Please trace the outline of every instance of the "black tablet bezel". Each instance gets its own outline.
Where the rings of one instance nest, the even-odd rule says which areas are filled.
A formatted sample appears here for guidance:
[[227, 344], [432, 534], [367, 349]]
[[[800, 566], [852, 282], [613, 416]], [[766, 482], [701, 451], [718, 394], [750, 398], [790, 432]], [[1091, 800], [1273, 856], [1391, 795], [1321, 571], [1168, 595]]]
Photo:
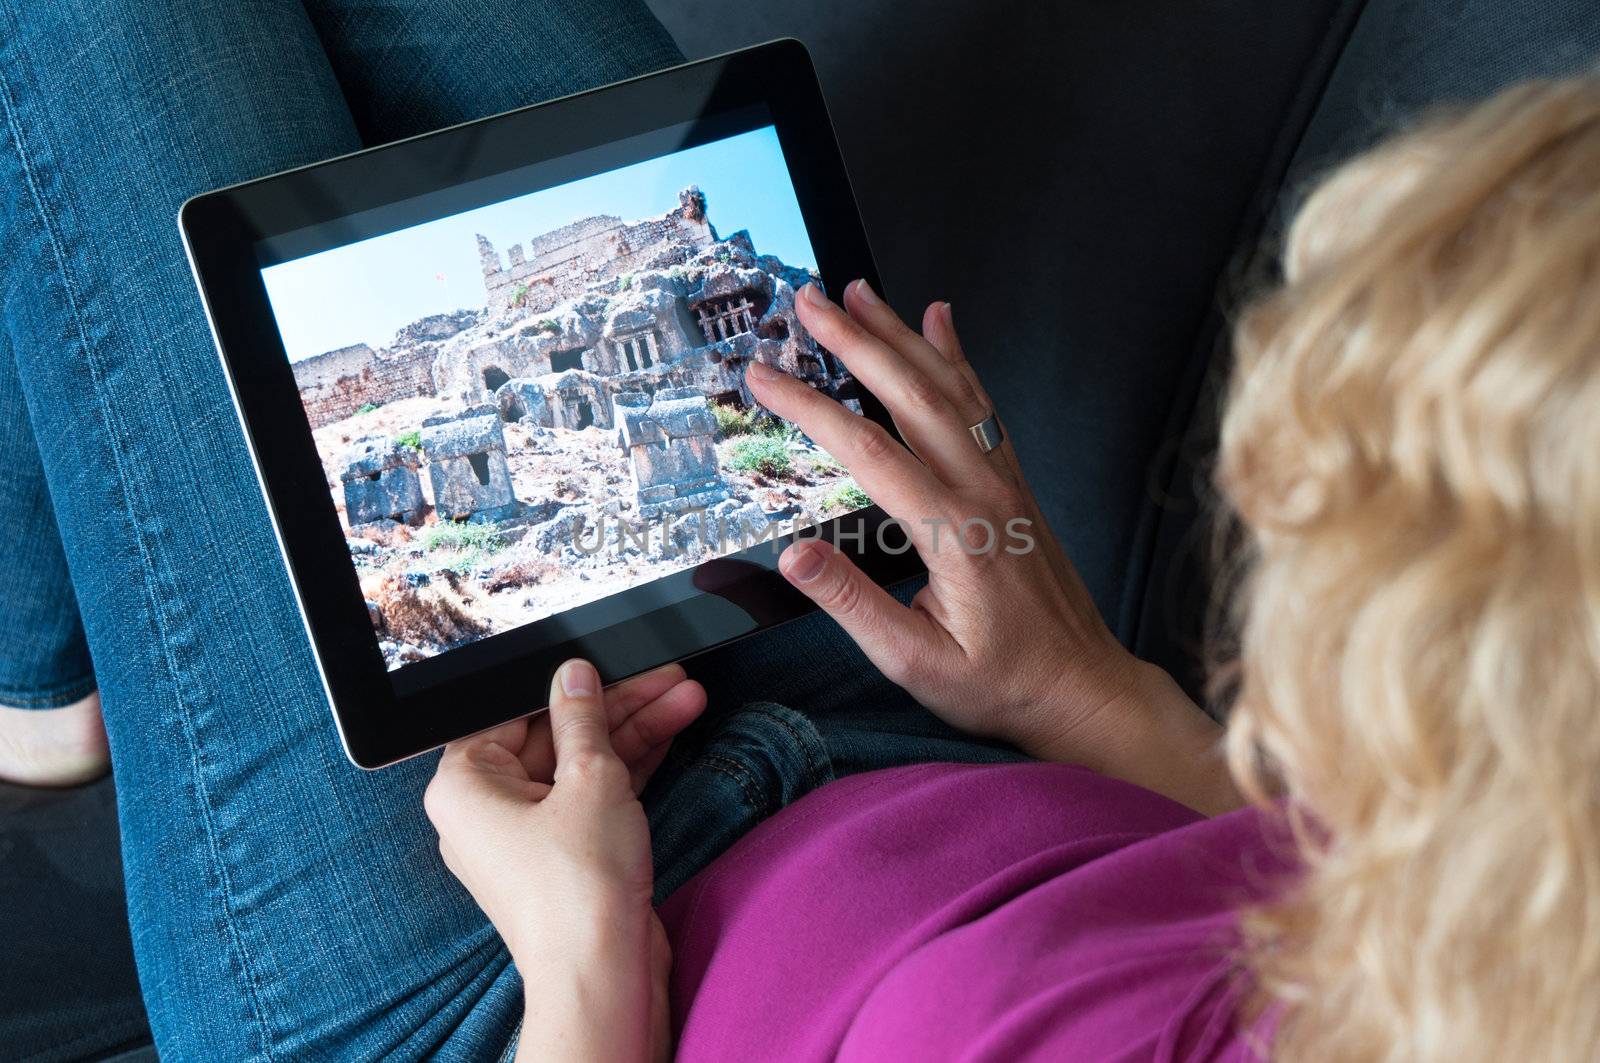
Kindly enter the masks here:
[[[803, 45], [789, 38], [197, 196], [182, 206], [179, 223], [346, 753], [361, 768], [378, 768], [540, 708], [555, 667], [572, 656], [587, 657], [609, 683], [803, 615], [814, 607], [776, 572], [776, 558], [789, 535], [592, 603], [618, 617], [600, 629], [561, 637], [564, 613], [454, 649], [435, 658], [427, 683], [393, 680], [429, 660], [389, 673], [380, 653], [295, 381], [262, 282], [256, 248], [267, 241], [539, 163], [684, 123], [765, 106], [776, 127], [824, 282], [836, 286], [860, 276], [882, 289], [813, 65]], [[843, 537], [839, 519], [807, 532], [831, 539], [875, 580], [885, 584], [923, 571], [921, 561], [881, 510], [874, 507], [841, 518], [854, 522]], [[894, 431], [882, 404], [863, 390], [863, 412]]]

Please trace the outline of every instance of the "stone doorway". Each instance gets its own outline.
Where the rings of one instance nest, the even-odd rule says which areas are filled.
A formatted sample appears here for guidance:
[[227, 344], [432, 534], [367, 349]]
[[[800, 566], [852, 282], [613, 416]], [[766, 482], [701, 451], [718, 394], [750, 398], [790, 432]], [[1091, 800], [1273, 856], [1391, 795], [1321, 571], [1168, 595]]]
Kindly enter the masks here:
[[492, 395], [502, 386], [510, 380], [510, 375], [497, 366], [489, 366], [484, 369], [482, 373], [483, 380], [486, 391]]

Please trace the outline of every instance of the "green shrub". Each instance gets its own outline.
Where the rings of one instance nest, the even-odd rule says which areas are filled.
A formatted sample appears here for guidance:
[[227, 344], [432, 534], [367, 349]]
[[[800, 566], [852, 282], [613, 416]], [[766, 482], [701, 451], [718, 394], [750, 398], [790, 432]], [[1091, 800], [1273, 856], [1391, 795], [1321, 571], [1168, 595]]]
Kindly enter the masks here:
[[758, 435], [781, 439], [788, 443], [800, 438], [798, 431], [785, 422], [754, 410], [743, 410], [730, 404], [712, 403], [712, 410], [717, 422], [720, 437], [725, 439], [740, 435]]
[[824, 512], [830, 512], [836, 509], [850, 511], [863, 508], [872, 504], [870, 497], [852, 480], [848, 480], [831, 491], [822, 501]]
[[479, 524], [450, 521], [440, 521], [424, 528], [418, 538], [425, 552], [447, 554], [445, 567], [463, 572], [478, 568], [486, 557], [499, 551], [505, 545], [499, 527], [492, 523]]
[[539, 323], [539, 328], [545, 332], [554, 333], [559, 333], [561, 330], [560, 324], [553, 318], [544, 318]]
[[519, 283], [514, 287], [510, 302], [511, 307], [520, 308], [525, 304], [528, 295], [529, 289], [528, 285], [524, 283]]
[[758, 434], [781, 439], [789, 444], [799, 439], [799, 431], [791, 425], [776, 418], [768, 417], [752, 418], [753, 427], [752, 431]]
[[367, 414], [376, 411], [379, 407], [375, 404], [368, 402], [359, 406], [356, 412], [358, 414]]
[[619, 290], [624, 291], [630, 290], [633, 284], [634, 274], [630, 272], [621, 276], [619, 280]]
[[732, 446], [729, 459], [730, 466], [737, 471], [760, 474], [774, 478], [788, 476], [792, 470], [792, 462], [787, 439], [771, 435], [746, 435], [739, 438]]
[[407, 447], [418, 450], [421, 450], [420, 431], [415, 429], [401, 434], [396, 437], [395, 441], [398, 446]]
[[717, 423], [719, 437], [725, 439], [752, 433], [755, 429], [754, 420], [750, 412], [729, 404], [712, 403], [712, 411]]

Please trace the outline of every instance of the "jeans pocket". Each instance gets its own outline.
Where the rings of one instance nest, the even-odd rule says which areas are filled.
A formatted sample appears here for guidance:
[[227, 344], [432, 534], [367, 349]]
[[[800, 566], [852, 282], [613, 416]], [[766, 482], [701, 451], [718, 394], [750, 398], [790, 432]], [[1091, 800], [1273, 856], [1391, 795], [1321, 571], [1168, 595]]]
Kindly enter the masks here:
[[661, 901], [761, 821], [835, 777], [828, 754], [816, 727], [802, 714], [776, 703], [756, 702], [709, 723], [710, 730], [701, 741], [689, 741], [675, 751], [643, 796], [650, 823], [656, 875], [656, 901]]

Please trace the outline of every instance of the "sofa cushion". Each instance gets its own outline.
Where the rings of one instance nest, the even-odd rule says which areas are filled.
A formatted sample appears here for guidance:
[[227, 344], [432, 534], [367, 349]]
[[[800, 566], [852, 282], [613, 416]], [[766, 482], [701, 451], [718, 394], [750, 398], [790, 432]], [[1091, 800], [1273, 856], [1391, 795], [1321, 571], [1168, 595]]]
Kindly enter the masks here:
[[[1258, 283], [1271, 272], [1268, 248], [1319, 174], [1405, 125], [1432, 104], [1478, 100], [1518, 80], [1575, 74], [1600, 62], [1600, 23], [1592, 0], [1371, 0], [1361, 9], [1338, 58], [1302, 125], [1286, 125], [1282, 141], [1291, 145], [1282, 179], [1263, 191], [1259, 214], [1264, 226], [1240, 248], [1240, 261], [1253, 263], [1238, 272]], [[1218, 589], [1212, 586], [1215, 556], [1215, 522], [1206, 515], [1217, 503], [1208, 486], [1215, 447], [1220, 395], [1228, 369], [1226, 322], [1232, 299], [1247, 294], [1248, 286], [1224, 285], [1220, 305], [1195, 340], [1189, 376], [1193, 391], [1175, 406], [1169, 459], [1157, 474], [1164, 486], [1164, 504], [1149, 510], [1130, 571], [1128, 601], [1138, 614], [1124, 625], [1136, 652], [1167, 667], [1196, 697], [1203, 695], [1204, 665], [1200, 648], [1208, 644], [1210, 621], [1219, 616]]]

